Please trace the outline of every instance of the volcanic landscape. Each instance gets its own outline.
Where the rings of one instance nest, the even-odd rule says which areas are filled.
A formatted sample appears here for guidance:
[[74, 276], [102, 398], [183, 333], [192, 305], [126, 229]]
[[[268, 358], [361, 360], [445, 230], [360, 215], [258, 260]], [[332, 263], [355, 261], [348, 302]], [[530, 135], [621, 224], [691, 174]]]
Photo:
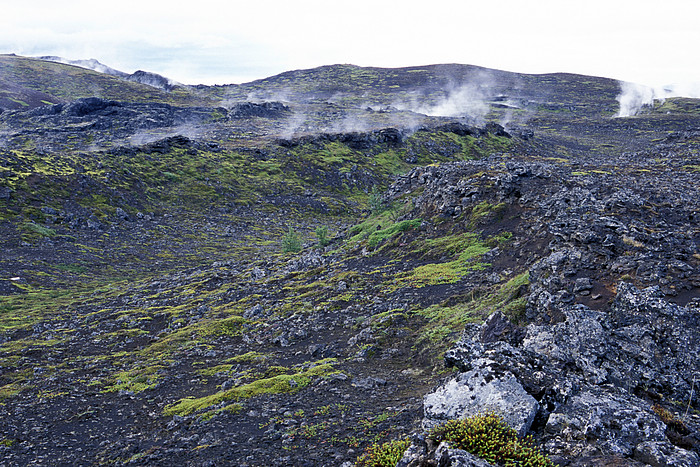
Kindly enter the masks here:
[[[680, 98], [640, 102], [633, 86], [606, 78], [566, 74], [528, 75], [457, 64], [388, 69], [340, 65], [293, 71], [237, 86], [185, 86], [149, 72], [109, 73], [43, 59], [0, 54], [0, 465], [317, 466], [387, 465], [420, 466], [558, 465], [565, 466], [700, 466], [700, 99]], [[491, 415], [531, 442], [541, 464], [487, 457], [441, 437], [439, 427], [451, 421]]]

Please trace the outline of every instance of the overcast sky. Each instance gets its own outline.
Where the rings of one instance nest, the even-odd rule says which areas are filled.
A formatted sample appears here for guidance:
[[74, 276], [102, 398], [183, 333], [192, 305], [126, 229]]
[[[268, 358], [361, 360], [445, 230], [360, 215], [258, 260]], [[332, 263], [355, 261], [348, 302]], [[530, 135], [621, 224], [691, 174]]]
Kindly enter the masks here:
[[0, 20], [0, 53], [14, 53], [27, 56], [58, 55], [68, 59], [94, 59], [127, 73], [140, 69], [155, 72], [186, 84], [224, 84], [245, 82], [290, 70], [345, 62], [363, 66], [397, 67], [441, 63], [461, 63], [526, 73], [568, 72], [608, 77], [654, 86], [682, 82], [700, 82], [700, 3], [692, 0], [667, 0], [662, 2], [615, 0], [499, 0], [426, 1], [340, 0], [308, 1], [248, 0], [170, 2], [141, 0], [99, 1], [14, 0], [5, 3]]

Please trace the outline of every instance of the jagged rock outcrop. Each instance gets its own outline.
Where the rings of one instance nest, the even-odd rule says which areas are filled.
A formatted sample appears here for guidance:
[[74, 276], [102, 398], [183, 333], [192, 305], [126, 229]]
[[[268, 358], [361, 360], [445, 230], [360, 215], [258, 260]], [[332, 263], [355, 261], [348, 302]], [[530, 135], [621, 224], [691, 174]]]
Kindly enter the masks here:
[[305, 144], [319, 144], [327, 142], [340, 142], [347, 145], [353, 149], [367, 149], [377, 144], [385, 144], [391, 147], [398, 146], [403, 140], [403, 135], [402, 131], [394, 128], [388, 128], [369, 132], [324, 133], [316, 135], [299, 137], [287, 140], [279, 140], [277, 143], [284, 147], [294, 147]]
[[154, 139], [139, 135], [150, 130], [175, 127], [180, 133], [187, 132], [187, 128], [212, 118], [219, 110], [212, 108], [184, 107], [176, 107], [168, 104], [152, 103], [147, 104], [122, 102], [94, 97], [89, 97], [64, 104], [48, 105], [32, 109], [6, 112], [0, 116], [0, 124], [4, 124], [13, 129], [12, 137], [39, 137], [47, 144], [55, 139], [55, 144], [62, 144], [73, 135], [77, 138], [83, 138], [89, 133], [93, 133], [93, 138], [98, 141], [107, 138], [112, 142], [130, 138], [133, 143], [142, 144]]
[[452, 448], [447, 442], [443, 442], [436, 446], [428, 440], [421, 436], [416, 436], [412, 441], [412, 445], [408, 448], [401, 459], [396, 465], [396, 467], [421, 467], [427, 465], [439, 467], [492, 467], [494, 465], [464, 450]]
[[279, 118], [291, 112], [291, 109], [286, 105], [281, 102], [263, 102], [261, 103], [249, 102], [235, 104], [228, 112], [230, 118], [239, 119], [252, 117], [275, 118]]
[[[689, 437], [673, 431], [655, 410], [655, 403], [664, 400], [684, 404], [690, 401], [694, 376], [700, 372], [700, 317], [697, 312], [667, 302], [660, 298], [658, 288], [640, 290], [621, 282], [610, 313], [594, 311], [582, 305], [568, 306], [558, 310], [561, 320], [555, 324], [529, 325], [521, 342], [512, 344], [503, 341], [483, 342], [484, 331], [490, 324], [469, 326], [460, 342], [445, 355], [446, 363], [463, 372], [424, 398], [425, 424], [434, 424], [436, 400], [441, 402], [439, 413], [455, 419], [461, 415], [494, 411], [503, 415], [514, 428], [526, 431], [530, 428], [519, 414], [524, 392], [532, 397], [535, 414], [526, 419], [535, 423], [534, 431], [539, 432], [547, 452], [555, 459], [563, 460], [600, 454], [635, 459], [655, 465], [698, 465], [700, 442], [696, 434]], [[504, 401], [504, 405], [494, 404], [489, 397]]]

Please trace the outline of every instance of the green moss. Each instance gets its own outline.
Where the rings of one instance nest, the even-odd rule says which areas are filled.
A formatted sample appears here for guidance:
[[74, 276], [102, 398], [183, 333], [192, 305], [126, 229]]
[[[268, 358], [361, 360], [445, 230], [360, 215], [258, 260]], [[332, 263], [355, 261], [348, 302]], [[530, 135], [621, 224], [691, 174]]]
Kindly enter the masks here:
[[0, 440], [0, 446], [10, 447], [15, 444], [15, 440], [4, 438]]
[[497, 286], [486, 288], [473, 289], [465, 295], [453, 297], [445, 303], [431, 306], [414, 313], [426, 319], [427, 323], [420, 330], [418, 336], [418, 342], [423, 344], [425, 348], [433, 348], [437, 351], [447, 348], [459, 335], [466, 323], [480, 323], [493, 312], [500, 309], [512, 322], [519, 323], [524, 322], [524, 312], [528, 294], [522, 289], [529, 284], [529, 276], [527, 271]]
[[161, 376], [161, 372], [164, 368], [161, 364], [147, 367], [118, 372], [110, 378], [113, 382], [104, 388], [103, 393], [123, 391], [129, 391], [133, 393], [138, 393], [156, 386]]
[[200, 416], [200, 421], [205, 421], [209, 420], [215, 416], [222, 413], [227, 412], [232, 414], [236, 414], [240, 413], [243, 409], [243, 405], [239, 403], [232, 403], [216, 409], [205, 412]]
[[234, 316], [225, 319], [208, 321], [193, 327], [197, 332], [200, 337], [219, 336], [226, 335], [224, 336], [235, 337], [241, 335], [243, 325], [249, 321], [240, 316]]
[[203, 376], [211, 377], [220, 373], [227, 373], [233, 368], [233, 364], [223, 364], [221, 365], [217, 365], [213, 367], [205, 368], [206, 369], [197, 370], [197, 373]]
[[327, 376], [336, 372], [332, 364], [327, 361], [315, 362], [314, 366], [302, 371], [292, 374], [284, 374], [263, 378], [223, 391], [199, 398], [186, 398], [168, 406], [164, 410], [164, 415], [168, 416], [177, 415], [185, 416], [202, 411], [212, 406], [229, 401], [236, 402], [265, 394], [293, 393], [299, 391], [310, 384], [314, 378]]
[[417, 288], [434, 285], [455, 283], [470, 273], [477, 270], [482, 270], [489, 264], [476, 261], [491, 248], [483, 244], [477, 234], [469, 233], [461, 234], [426, 240], [426, 255], [435, 256], [442, 254], [451, 256], [458, 255], [455, 260], [441, 263], [431, 263], [419, 266], [406, 273], [398, 274], [396, 283], [398, 287], [408, 286]]
[[47, 348], [63, 342], [63, 339], [50, 339], [46, 340], [32, 339], [26, 338], [28, 339], [19, 339], [6, 342], [0, 345], [0, 352], [5, 353], [17, 353], [30, 348]]
[[24, 107], [29, 107], [29, 104], [19, 99], [11, 98], [7, 98], [11, 101], [19, 104], [23, 106]]
[[12, 383], [0, 387], [0, 402], [6, 399], [13, 397], [21, 392], [25, 388], [21, 384], [17, 383]]
[[41, 237], [54, 237], [58, 233], [53, 229], [41, 226], [32, 222], [28, 222], [23, 225], [23, 229], [27, 232], [31, 234], [35, 234]]

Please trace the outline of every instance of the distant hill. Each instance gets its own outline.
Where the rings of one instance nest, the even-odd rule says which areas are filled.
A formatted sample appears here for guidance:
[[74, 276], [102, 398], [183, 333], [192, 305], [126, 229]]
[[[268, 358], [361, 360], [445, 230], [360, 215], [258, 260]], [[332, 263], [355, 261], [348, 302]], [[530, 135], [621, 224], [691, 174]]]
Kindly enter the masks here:
[[[43, 105], [69, 102], [80, 98], [95, 97], [130, 102], [150, 102], [167, 103], [180, 106], [211, 105], [213, 101], [192, 92], [186, 87], [173, 88], [171, 93], [150, 85], [154, 80], [151, 74], [146, 75], [142, 72], [130, 80], [128, 75], [118, 75], [96, 71], [80, 66], [70, 65], [53, 61], [9, 55], [0, 55], [0, 110], [29, 109]], [[146, 81], [147, 77], [149, 85], [137, 81]]]
[[88, 59], [72, 60], [57, 56], [40, 56], [35, 58], [42, 60], [50, 61], [64, 64], [76, 66], [107, 74], [121, 77], [125, 77], [129, 75], [128, 73], [117, 70], [101, 63], [95, 59]]

